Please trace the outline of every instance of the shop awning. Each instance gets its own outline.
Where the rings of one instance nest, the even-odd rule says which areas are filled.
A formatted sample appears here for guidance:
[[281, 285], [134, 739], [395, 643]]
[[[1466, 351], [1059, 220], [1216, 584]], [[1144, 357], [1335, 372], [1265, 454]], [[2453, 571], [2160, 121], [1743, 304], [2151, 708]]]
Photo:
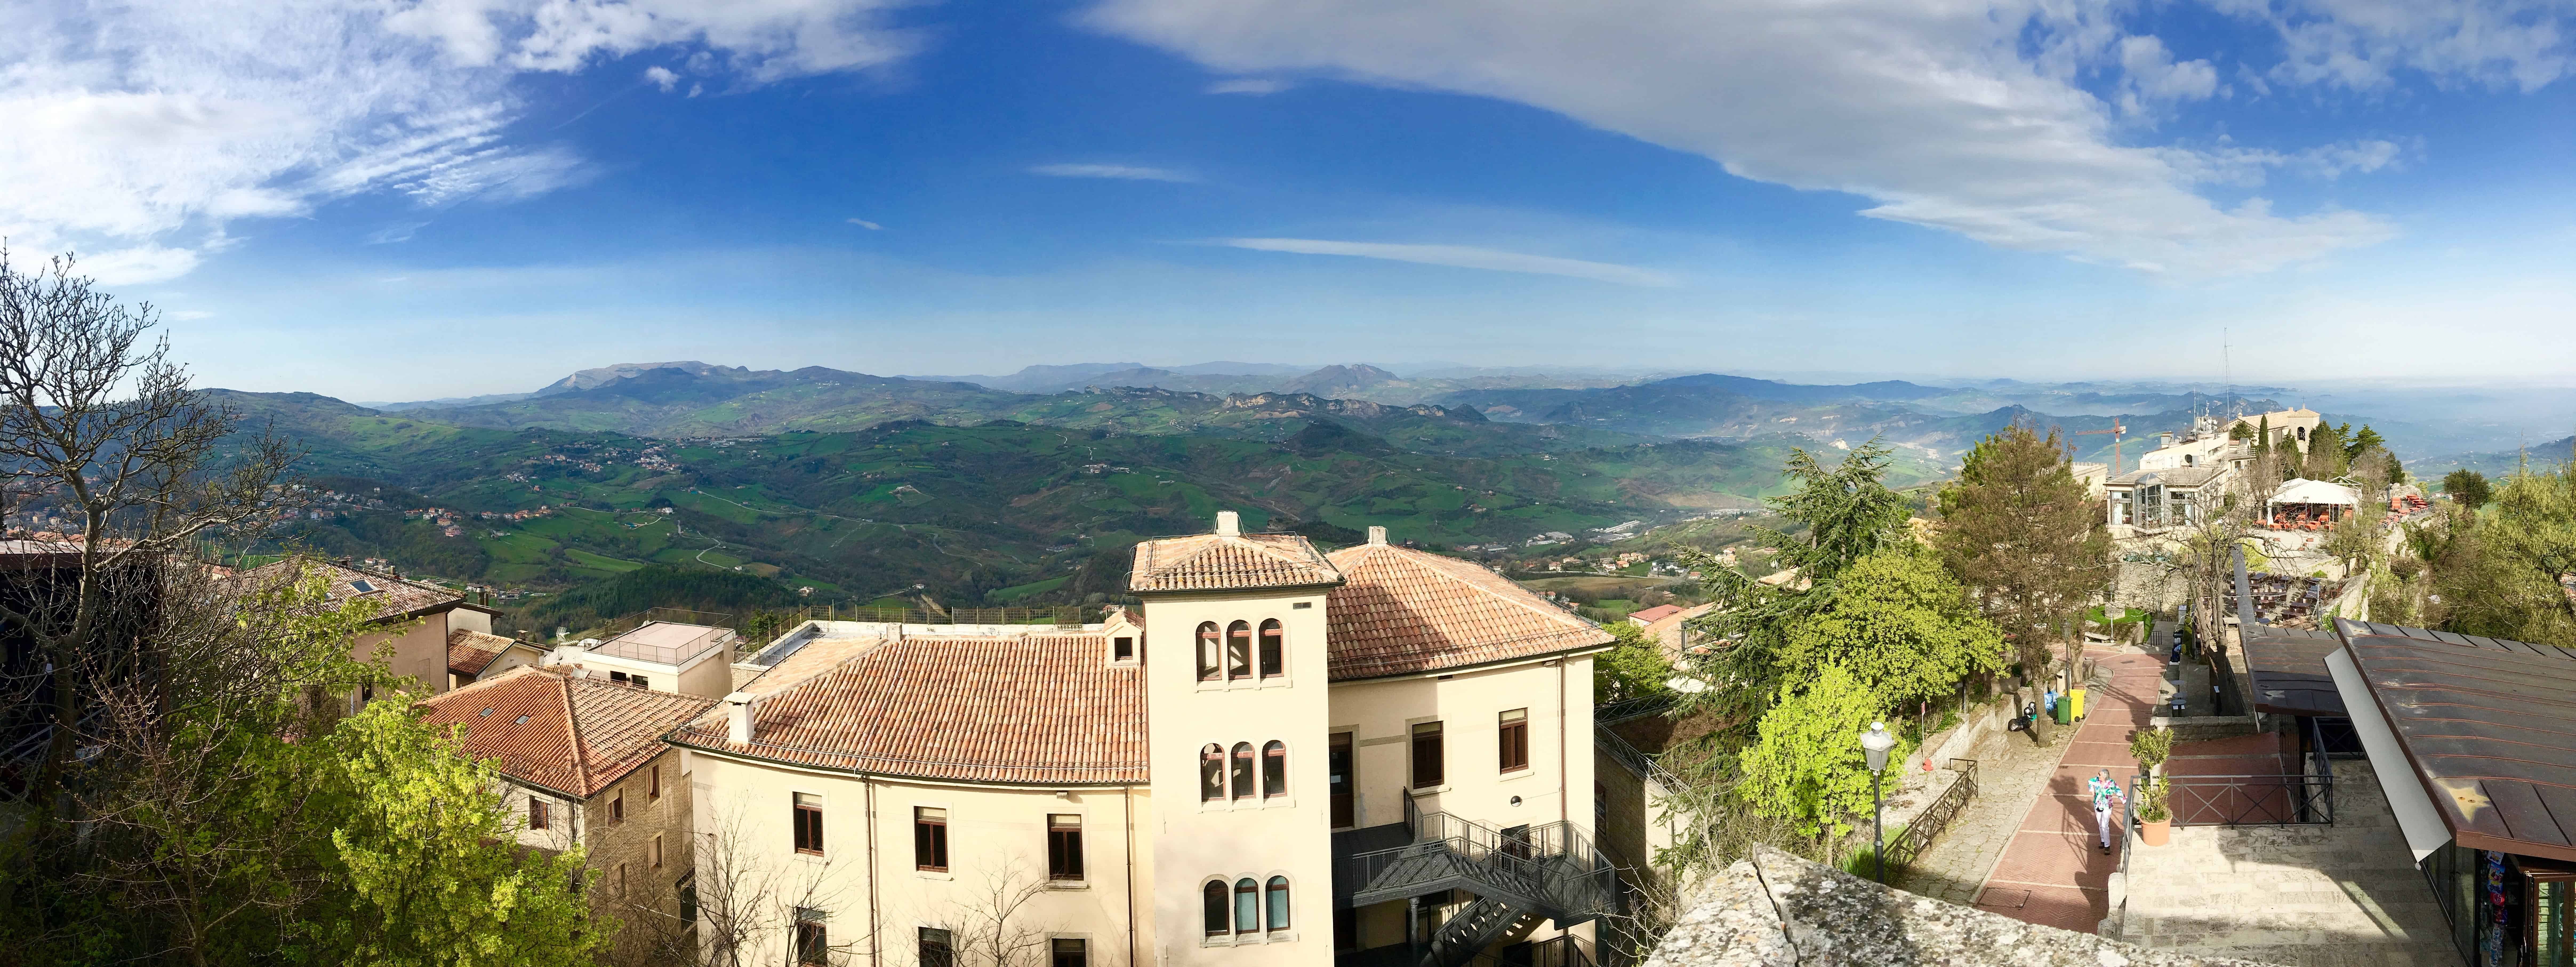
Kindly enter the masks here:
[[[2397, 804], [2407, 784], [2390, 780], [2409, 772], [2453, 842], [2465, 847], [2576, 862], [2576, 652], [2549, 646], [2339, 619], [2335, 625], [2346, 646], [2329, 659], [2337, 684], [2394, 809], [2414, 810]], [[2408, 829], [2410, 847], [2424, 848], [2416, 829]], [[2376, 746], [2367, 723], [2386, 727]]]
[[2453, 838], [2415, 770], [2379, 712], [2366, 683], [2348, 653], [2338, 648], [2322, 660], [2348, 706], [2362, 711], [2350, 718], [2409, 848], [2417, 862], [2449, 843]]

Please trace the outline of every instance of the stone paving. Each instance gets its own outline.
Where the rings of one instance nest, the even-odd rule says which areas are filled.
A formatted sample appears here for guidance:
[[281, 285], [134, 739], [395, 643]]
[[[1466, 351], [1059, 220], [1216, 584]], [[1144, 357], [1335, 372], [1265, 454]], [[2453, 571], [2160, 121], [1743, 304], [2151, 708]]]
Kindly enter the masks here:
[[2092, 690], [2087, 719], [2077, 728], [2045, 786], [2033, 793], [2033, 801], [1984, 883], [1973, 905], [2027, 922], [2087, 933], [2095, 932], [2108, 912], [2109, 877], [2119, 866], [2117, 846], [2108, 854], [2097, 847], [2095, 824], [2084, 782], [2103, 769], [2127, 783], [2138, 767], [2126, 749], [2130, 735], [2152, 715], [2162, 679], [2163, 656], [2131, 648], [2093, 648], [2086, 653], [2110, 674], [2110, 685]]
[[2058, 764], [2075, 732], [2071, 729], [2056, 729], [2053, 744], [2038, 745], [2028, 733], [1999, 730], [1982, 741], [1968, 756], [1979, 761], [1979, 794], [1915, 861], [1898, 885], [1907, 891], [1964, 905], [1973, 904], [1988, 874], [2011, 840], [2025, 813], [2023, 805], [2038, 796], [2055, 774]]
[[2126, 910], [2118, 924], [2122, 940], [2161, 950], [2250, 959], [2300, 967], [2385, 967], [2460, 964], [2432, 895], [2415, 865], [2368, 762], [2335, 762], [2335, 823], [2330, 826], [2180, 827], [2165, 847], [2137, 847], [2128, 864]]

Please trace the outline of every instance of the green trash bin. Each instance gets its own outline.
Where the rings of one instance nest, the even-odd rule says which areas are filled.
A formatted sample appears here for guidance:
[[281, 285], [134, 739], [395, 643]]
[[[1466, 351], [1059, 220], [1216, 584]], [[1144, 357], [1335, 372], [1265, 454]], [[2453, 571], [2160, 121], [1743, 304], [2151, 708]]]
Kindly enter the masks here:
[[2071, 695], [2060, 695], [2055, 705], [2054, 716], [2055, 723], [2061, 725], [2069, 725], [2072, 721], [2071, 716], [2073, 703]]

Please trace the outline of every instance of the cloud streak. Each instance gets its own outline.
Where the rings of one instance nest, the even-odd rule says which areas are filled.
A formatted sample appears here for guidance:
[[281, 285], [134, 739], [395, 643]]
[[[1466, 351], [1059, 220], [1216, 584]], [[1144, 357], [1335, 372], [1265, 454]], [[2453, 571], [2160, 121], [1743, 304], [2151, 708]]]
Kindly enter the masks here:
[[1629, 286], [1668, 287], [1678, 283], [1668, 274], [1624, 265], [1527, 254], [1486, 248], [1450, 245], [1381, 243], [1285, 238], [1233, 238], [1220, 240], [1219, 244], [1258, 251], [1355, 257], [1462, 268], [1578, 278]]
[[[1736, 177], [1869, 199], [1858, 215], [1959, 234], [1992, 246], [2188, 277], [2262, 272], [2393, 238], [2394, 223], [2375, 214], [2333, 209], [2284, 214], [2259, 197], [2223, 206], [2204, 194], [2207, 177], [2317, 168], [2135, 143], [2136, 125], [2176, 106], [2221, 95], [2215, 69], [2204, 59], [2180, 58], [2159, 39], [2129, 35], [2104, 7], [2001, 0], [1960, 3], [1876, 0], [1820, 5], [1797, 0], [1633, 0], [1609, 4], [1491, 4], [1467, 0], [1104, 0], [1082, 16], [1095, 29], [1173, 51], [1223, 75], [1312, 74], [1386, 86], [1485, 96], [1539, 107], [1621, 135], [1712, 158]], [[2079, 85], [2077, 78], [2108, 78], [2111, 102]], [[2305, 7], [2341, 7], [2347, 0], [2296, 0]], [[2262, 0], [2217, 0], [2261, 9]], [[2336, 170], [2369, 171], [2367, 159]]]
[[1051, 177], [1154, 181], [1177, 183], [1195, 183], [1198, 179], [1190, 173], [1174, 169], [1117, 164], [1060, 163], [1035, 166], [1029, 169], [1031, 173]]

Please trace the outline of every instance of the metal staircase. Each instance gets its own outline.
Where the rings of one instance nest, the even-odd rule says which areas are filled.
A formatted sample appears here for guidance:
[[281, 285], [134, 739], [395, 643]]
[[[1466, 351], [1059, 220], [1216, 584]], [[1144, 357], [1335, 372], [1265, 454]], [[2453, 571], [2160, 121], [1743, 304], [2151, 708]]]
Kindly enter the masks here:
[[1422, 952], [1417, 967], [1462, 967], [1491, 945], [1528, 932], [1544, 920], [1566, 928], [1615, 911], [1622, 898], [1614, 866], [1577, 826], [1563, 822], [1501, 830], [1446, 813], [1423, 813], [1407, 795], [1403, 829], [1381, 828], [1404, 834], [1402, 844], [1337, 857], [1335, 891], [1347, 905], [1360, 906], [1458, 889], [1476, 897], [1443, 922]]

